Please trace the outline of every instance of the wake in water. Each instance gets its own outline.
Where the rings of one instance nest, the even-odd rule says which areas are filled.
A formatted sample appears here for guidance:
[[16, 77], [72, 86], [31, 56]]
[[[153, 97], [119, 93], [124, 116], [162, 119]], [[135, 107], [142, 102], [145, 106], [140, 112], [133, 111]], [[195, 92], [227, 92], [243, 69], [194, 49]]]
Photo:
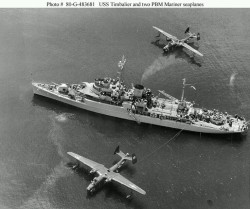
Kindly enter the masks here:
[[235, 76], [238, 74], [236, 73], [232, 73], [230, 77], [230, 81], [229, 84], [232, 88], [234, 86]]
[[49, 189], [53, 188], [54, 187], [57, 180], [64, 177], [65, 177], [71, 174], [70, 170], [66, 167], [65, 166], [65, 161], [69, 161], [68, 157], [66, 153], [63, 148], [62, 141], [63, 143], [64, 135], [63, 130], [59, 124], [58, 125], [57, 121], [62, 121], [64, 122], [67, 118], [67, 114], [63, 114], [56, 116], [52, 115], [50, 116], [51, 122], [51, 129], [48, 135], [48, 138], [51, 143], [55, 146], [58, 154], [62, 159], [60, 163], [52, 169], [52, 173], [48, 175], [38, 190], [36, 190], [32, 196], [19, 208], [24, 209], [43, 208], [47, 208], [49, 209], [54, 208], [50, 202], [49, 193]]
[[66, 122], [69, 118], [73, 118], [74, 116], [74, 114], [67, 113], [63, 113], [63, 114], [58, 115], [54, 118], [58, 121], [61, 122]]
[[180, 62], [182, 62], [182, 61], [175, 58], [175, 55], [171, 55], [167, 57], [159, 57], [155, 60], [153, 62], [148, 68], [146, 68], [142, 76], [141, 83], [146, 80], [153, 75], [160, 71]]
[[47, 176], [45, 180], [40, 187], [40, 188], [36, 190], [32, 196], [19, 208], [22, 209], [33, 209], [35, 208], [40, 209], [38, 208], [45, 209], [43, 208], [50, 209], [54, 209], [53, 205], [50, 201], [49, 193], [49, 189], [53, 188], [56, 182], [59, 178], [62, 178], [67, 176], [70, 174], [70, 170], [65, 167], [63, 161], [61, 161], [60, 164], [59, 164], [53, 169], [51, 174]]

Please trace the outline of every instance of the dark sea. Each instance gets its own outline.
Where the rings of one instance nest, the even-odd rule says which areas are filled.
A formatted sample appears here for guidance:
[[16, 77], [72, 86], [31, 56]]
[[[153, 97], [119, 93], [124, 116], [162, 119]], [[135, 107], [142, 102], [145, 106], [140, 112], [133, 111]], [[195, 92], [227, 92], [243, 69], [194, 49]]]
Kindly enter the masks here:
[[[157, 90], [164, 90], [175, 97], [180, 98], [183, 78], [196, 87], [196, 91], [187, 87], [185, 93], [187, 100], [196, 102], [197, 106], [220, 110], [232, 114], [240, 114], [250, 121], [250, 9], [0, 9], [0, 167], [0, 209], [7, 209], [118, 209], [128, 208], [137, 209], [250, 209], [250, 133], [244, 137], [237, 135], [210, 135], [182, 131], [179, 136], [171, 140], [180, 130], [144, 124], [139, 125], [135, 122], [118, 119], [82, 110], [38, 96], [33, 95], [31, 81], [75, 83], [85, 81], [90, 82], [99, 77], [116, 77], [118, 68], [117, 63], [124, 54], [127, 62], [123, 71], [123, 79], [128, 86], [132, 83], [144, 84], [157, 94]], [[128, 163], [121, 171], [122, 175], [142, 188], [147, 192], [146, 196], [135, 193], [129, 201], [125, 196], [131, 192], [122, 186], [115, 184], [106, 185], [92, 197], [87, 196], [86, 188], [92, 179], [83, 168], [74, 172], [68, 165], [72, 160], [66, 153], [72, 151], [109, 167], [120, 158], [112, 154], [118, 144], [123, 152], [136, 153], [139, 162], [134, 165]], [[165, 55], [162, 50], [163, 40], [158, 44], [154, 43], [157, 33], [151, 26], [156, 26], [180, 38], [185, 38], [184, 30], [189, 26], [192, 32], [200, 32], [201, 40], [191, 45], [203, 53], [204, 57], [195, 56], [187, 50], [179, 48]]]

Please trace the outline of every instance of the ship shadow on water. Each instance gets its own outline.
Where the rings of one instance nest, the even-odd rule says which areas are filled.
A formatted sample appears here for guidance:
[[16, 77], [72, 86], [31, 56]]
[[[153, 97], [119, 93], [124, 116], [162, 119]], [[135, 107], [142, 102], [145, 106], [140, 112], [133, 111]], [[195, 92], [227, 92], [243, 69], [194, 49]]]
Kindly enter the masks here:
[[[126, 120], [105, 115], [100, 114], [98, 113], [92, 112], [69, 105], [55, 100], [37, 95], [34, 95], [32, 102], [33, 105], [45, 108], [45, 109], [54, 111], [58, 114], [64, 112], [68, 112], [77, 115], [77, 119], [80, 123], [84, 123], [83, 118], [86, 118], [86, 116], [91, 120], [89, 125], [99, 132], [108, 131], [105, 127], [109, 126], [117, 128], [116, 133], [120, 135], [120, 131], [125, 130], [125, 129], [129, 132], [143, 133], [146, 137], [147, 133], [155, 133], [161, 135], [168, 133], [169, 136], [173, 136], [180, 131], [179, 129], [157, 126], [158, 125], [147, 124], [143, 123], [139, 124], [134, 121]], [[190, 139], [202, 141], [206, 142], [207, 141], [213, 141], [216, 143], [226, 144], [231, 143], [240, 144], [246, 140], [246, 136], [239, 134], [214, 134], [202, 133], [187, 131], [182, 130], [181, 135], [185, 134]], [[148, 140], [147, 138], [142, 140]]]
[[[211, 143], [219, 145], [226, 145], [237, 146], [235, 147], [241, 146], [244, 142], [246, 138], [246, 136], [241, 134], [235, 133], [237, 134], [216, 134], [202, 133], [187, 131], [183, 131], [182, 134], [186, 133], [185, 134], [185, 139], [182, 140], [198, 141], [201, 142], [205, 144], [207, 143]], [[182, 139], [178, 142], [181, 143]]]
[[[120, 131], [134, 132], [139, 133], [143, 133], [145, 135], [150, 132], [155, 132], [159, 133], [161, 132], [165, 133], [166, 131], [173, 135], [176, 133], [176, 130], [171, 128], [156, 126], [156, 125], [141, 123], [139, 124], [134, 121], [128, 120], [123, 119], [105, 115], [93, 112], [66, 104], [49, 98], [38, 95], [34, 95], [32, 101], [32, 105], [44, 108], [49, 111], [53, 111], [57, 114], [66, 113], [64, 112], [70, 113], [76, 115], [75, 119], [77, 119], [79, 123], [85, 124], [86, 118], [88, 118], [88, 125], [94, 128], [98, 132], [106, 132], [110, 131], [114, 134], [122, 135]], [[104, 127], [115, 127], [117, 131], [113, 131]]]
[[[186, 50], [182, 50], [185, 48], [181, 47], [177, 47], [167, 52], [164, 51], [163, 50], [162, 55], [167, 58], [171, 55], [174, 55], [176, 59], [182, 59], [191, 64], [195, 65], [199, 67], [202, 67], [202, 64], [196, 60], [195, 56], [190, 54], [191, 53], [187, 53]], [[159, 41], [153, 41], [150, 43], [156, 46], [162, 50], [166, 44], [158, 42]], [[199, 48], [200, 47], [196, 46], [194, 42], [189, 43], [189, 45], [194, 49], [198, 50]]]
[[60, 113], [66, 110], [69, 111], [75, 109], [79, 109], [77, 108], [72, 106], [61, 102], [59, 101], [54, 100], [46, 97], [34, 94], [31, 102], [33, 106], [37, 106], [42, 107], [48, 110], [52, 110], [56, 112], [56, 113]]

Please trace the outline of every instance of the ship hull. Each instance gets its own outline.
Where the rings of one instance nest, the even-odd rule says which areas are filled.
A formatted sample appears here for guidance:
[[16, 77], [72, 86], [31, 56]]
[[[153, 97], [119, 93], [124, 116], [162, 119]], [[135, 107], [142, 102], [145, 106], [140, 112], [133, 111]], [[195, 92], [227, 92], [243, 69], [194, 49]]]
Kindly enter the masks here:
[[243, 133], [239, 131], [225, 131], [220, 129], [216, 129], [204, 126], [204, 124], [189, 124], [177, 121], [178, 120], [162, 120], [158, 118], [153, 118], [148, 116], [137, 114], [132, 114], [127, 111], [123, 106], [118, 106], [91, 100], [85, 98], [83, 102], [82, 101], [78, 101], [71, 99], [66, 95], [62, 95], [55, 92], [52, 92], [46, 89], [39, 87], [36, 83], [32, 83], [33, 89], [33, 93], [51, 99], [74, 106], [79, 108], [97, 113], [114, 117], [134, 121], [140, 123], [144, 123], [173, 128], [182, 130], [203, 133], [218, 134], [222, 134]]

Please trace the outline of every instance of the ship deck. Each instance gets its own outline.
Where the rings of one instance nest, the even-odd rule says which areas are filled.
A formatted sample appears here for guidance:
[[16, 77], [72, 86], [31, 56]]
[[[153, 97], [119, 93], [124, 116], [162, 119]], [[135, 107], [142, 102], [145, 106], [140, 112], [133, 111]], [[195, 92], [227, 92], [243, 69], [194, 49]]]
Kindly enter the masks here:
[[[241, 121], [233, 123], [231, 127], [227, 125], [220, 126], [202, 121], [194, 121], [190, 122], [190, 120], [179, 120], [177, 110], [178, 106], [177, 102], [161, 98], [158, 98], [157, 100], [159, 104], [155, 107], [148, 109], [147, 114], [143, 114], [128, 112], [128, 110], [131, 105], [129, 101], [123, 104], [127, 103], [127, 107], [114, 104], [106, 102], [100, 100], [98, 93], [93, 91], [93, 83], [83, 82], [87, 85], [83, 89], [79, 90], [79, 92], [89, 96], [84, 98], [84, 100], [80, 97], [76, 96], [75, 100], [71, 98], [68, 95], [59, 93], [55, 88], [49, 88], [46, 84], [32, 83], [34, 93], [59, 101], [84, 109], [102, 114], [129, 120], [133, 120], [137, 122], [147, 123], [162, 126], [198, 132], [223, 134], [226, 133], [239, 133], [243, 132], [240, 127], [242, 126]], [[160, 115], [170, 116], [169, 117], [161, 118]], [[153, 113], [156, 116], [152, 117]], [[161, 105], [164, 104], [164, 107]]]

